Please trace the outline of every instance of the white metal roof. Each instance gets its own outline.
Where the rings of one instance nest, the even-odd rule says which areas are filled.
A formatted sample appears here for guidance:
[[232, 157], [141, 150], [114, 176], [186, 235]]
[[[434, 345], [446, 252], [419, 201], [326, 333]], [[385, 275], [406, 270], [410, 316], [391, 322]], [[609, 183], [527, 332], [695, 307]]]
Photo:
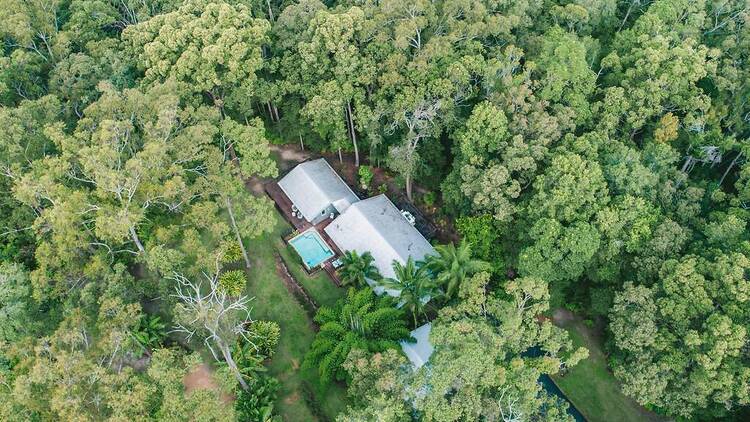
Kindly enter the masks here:
[[417, 369], [424, 365], [429, 359], [434, 350], [432, 345], [429, 340], [429, 336], [431, 329], [431, 324], [427, 323], [410, 332], [411, 336], [418, 341], [415, 344], [407, 341], [401, 341], [400, 344], [404, 353], [412, 364], [415, 369]]
[[360, 200], [327, 162], [324, 158], [305, 162], [298, 165], [293, 169], [278, 182], [280, 187], [309, 223], [317, 217], [329, 206], [333, 205], [339, 213], [343, 212], [353, 203]]
[[[415, 261], [422, 260], [426, 255], [434, 253], [434, 249], [419, 231], [409, 223], [396, 206], [384, 195], [379, 195], [353, 204], [344, 212], [326, 227], [325, 231], [342, 251], [352, 250], [362, 254], [369, 251], [374, 259], [374, 264], [378, 269], [383, 277], [395, 277], [392, 267], [393, 260], [405, 264], [410, 255]], [[399, 296], [399, 291], [385, 291], [392, 296]]]

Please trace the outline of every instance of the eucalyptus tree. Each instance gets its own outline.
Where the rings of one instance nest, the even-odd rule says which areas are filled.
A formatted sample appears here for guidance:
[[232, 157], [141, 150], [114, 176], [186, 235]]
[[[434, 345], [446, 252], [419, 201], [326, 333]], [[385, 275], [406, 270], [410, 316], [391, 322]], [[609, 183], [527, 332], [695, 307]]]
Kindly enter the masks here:
[[221, 109], [228, 107], [236, 112], [249, 109], [248, 103], [254, 97], [257, 77], [256, 72], [263, 64], [261, 45], [266, 42], [269, 25], [268, 21], [252, 17], [249, 9], [241, 3], [228, 3], [221, 0], [190, 0], [182, 3], [176, 10], [156, 16], [125, 29], [122, 36], [137, 57], [137, 64], [144, 73], [143, 83], [149, 85], [171, 79], [177, 82], [178, 92], [185, 97], [190, 97], [199, 104], [203, 102], [201, 96], [206, 95], [214, 106]]
[[744, 254], [735, 253], [707, 257], [690, 255], [668, 260], [661, 266], [657, 283], [650, 287], [626, 283], [625, 287], [615, 298], [610, 317], [617, 352], [613, 360], [614, 373], [623, 383], [623, 391], [644, 405], [656, 406], [671, 416], [687, 418], [702, 415], [707, 418], [718, 417], [748, 403], [747, 387], [749, 363], [743, 350], [747, 341], [748, 300], [747, 274], [750, 262]]
[[4, 0], [0, 5], [0, 19], [5, 23], [0, 30], [0, 34], [5, 37], [9, 37], [12, 45], [24, 49], [38, 56], [46, 63], [52, 63], [67, 55], [68, 51], [64, 37], [60, 37], [64, 2], [60, 0], [41, 0], [33, 1], [11, 0]]
[[179, 300], [175, 310], [176, 325], [174, 331], [185, 335], [186, 340], [190, 341], [194, 337], [200, 339], [211, 352], [213, 357], [218, 361], [224, 360], [240, 386], [247, 391], [249, 386], [235, 360], [233, 356], [233, 347], [240, 337], [252, 345], [252, 340], [249, 336], [248, 325], [252, 322], [248, 305], [252, 298], [242, 295], [233, 296], [223, 288], [218, 277], [218, 260], [215, 273], [211, 275], [204, 274], [204, 278], [209, 282], [205, 288], [202, 281], [195, 281], [176, 273], [169, 277], [176, 282], [174, 296]]
[[[136, 90], [117, 91], [106, 85], [102, 85], [103, 97], [86, 109], [86, 117], [80, 120], [73, 135], [67, 134], [62, 124], [50, 125], [46, 131], [60, 150], [60, 156], [43, 163], [54, 168], [44, 179], [38, 179], [37, 168], [25, 175], [17, 189], [17, 196], [33, 207], [64, 205], [72, 198], [55, 189], [73, 189], [82, 201], [79, 211], [84, 217], [81, 222], [89, 236], [97, 238], [91, 245], [105, 248], [109, 253], [130, 253], [136, 255], [146, 253], [137, 229], [152, 208], [158, 208], [173, 213], [187, 206], [198, 193], [191, 191], [188, 181], [191, 174], [200, 173], [202, 156], [216, 129], [211, 125], [180, 112], [179, 99], [172, 93], [173, 85], [156, 87], [146, 93]], [[132, 242], [132, 248], [118, 249], [127, 241]]]
[[299, 86], [300, 92], [307, 102], [300, 112], [311, 121], [312, 125], [321, 137], [329, 139], [333, 149], [341, 150], [343, 139], [349, 139], [353, 146], [356, 166], [360, 164], [360, 151], [357, 132], [362, 129], [357, 127], [355, 108], [367, 108], [367, 92], [375, 82], [377, 69], [364, 50], [362, 28], [365, 23], [365, 16], [362, 10], [356, 6], [345, 10], [333, 12], [320, 11], [309, 21], [309, 25], [296, 48], [300, 58], [300, 67], [296, 70], [301, 82]]

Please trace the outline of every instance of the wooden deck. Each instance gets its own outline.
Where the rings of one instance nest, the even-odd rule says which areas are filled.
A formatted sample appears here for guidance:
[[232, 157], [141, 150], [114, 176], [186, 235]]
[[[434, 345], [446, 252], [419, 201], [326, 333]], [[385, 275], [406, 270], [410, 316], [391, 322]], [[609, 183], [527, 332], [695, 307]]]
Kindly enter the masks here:
[[342, 253], [324, 230], [326, 226], [333, 221], [330, 219], [326, 219], [316, 225], [311, 224], [303, 218], [299, 218], [293, 215], [293, 206], [292, 202], [285, 194], [276, 181], [271, 181], [265, 184], [264, 189], [266, 193], [274, 202], [277, 208], [291, 225], [300, 233], [314, 227], [321, 237], [327, 244], [335, 254], [332, 258], [326, 261], [323, 268], [325, 272], [329, 275], [334, 284], [339, 287], [341, 286], [341, 281], [335, 268], [333, 268], [332, 262], [343, 255]]

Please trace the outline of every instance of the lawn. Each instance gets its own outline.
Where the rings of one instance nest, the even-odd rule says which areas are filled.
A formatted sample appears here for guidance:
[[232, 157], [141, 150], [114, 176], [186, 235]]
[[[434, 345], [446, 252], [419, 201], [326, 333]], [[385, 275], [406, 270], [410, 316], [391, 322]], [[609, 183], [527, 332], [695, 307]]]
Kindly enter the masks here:
[[601, 340], [579, 318], [556, 318], [556, 324], [567, 330], [575, 346], [585, 346], [589, 351], [589, 357], [570, 370], [563, 377], [557, 376], [551, 377], [568, 398], [589, 422], [619, 421], [624, 422], [635, 421], [662, 421], [660, 417], [640, 406], [636, 402], [622, 394], [619, 383], [607, 369], [606, 357], [602, 350]]
[[[290, 294], [276, 272], [275, 257], [274, 253], [283, 247], [279, 244], [280, 235], [289, 227], [277, 213], [277, 225], [272, 233], [247, 242], [248, 251], [253, 261], [253, 267], [250, 271], [247, 293], [255, 298], [252, 304], [254, 318], [275, 321], [281, 326], [281, 336], [276, 353], [268, 366], [270, 374], [279, 379], [282, 384], [277, 405], [277, 410], [285, 421], [300, 421], [331, 420], [346, 407], [344, 386], [332, 385], [326, 389], [320, 387], [315, 371], [302, 371], [300, 367], [305, 354], [313, 340], [315, 335], [310, 316], [292, 294]], [[305, 285], [316, 286], [315, 300], [329, 301], [343, 290], [335, 287], [325, 274], [321, 274], [316, 277], [305, 280]], [[298, 277], [294, 270], [294, 265], [288, 265], [294, 276]], [[336, 293], [325, 293], [326, 289]]]

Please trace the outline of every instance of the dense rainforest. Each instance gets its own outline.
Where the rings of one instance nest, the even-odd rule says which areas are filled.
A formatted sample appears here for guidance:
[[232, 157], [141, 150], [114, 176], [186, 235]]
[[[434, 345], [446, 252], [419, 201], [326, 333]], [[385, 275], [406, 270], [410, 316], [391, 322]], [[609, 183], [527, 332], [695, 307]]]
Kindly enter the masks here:
[[[402, 290], [402, 302], [376, 296], [364, 280], [376, 278], [369, 255], [346, 254], [341, 275], [350, 287], [334, 305], [321, 307], [314, 319], [319, 330], [302, 365], [322, 384], [349, 388], [340, 421], [569, 421], [565, 402], [541, 388], [537, 378], [585, 364], [587, 353], [549, 320], [550, 311], [562, 308], [603, 326], [608, 366], [623, 394], [655, 414], [680, 421], [747, 420], [750, 399], [750, 0], [0, 0], [0, 421], [244, 420], [259, 421], [295, 420], [278, 412], [278, 380], [267, 372], [282, 331], [276, 321], [255, 318], [253, 304], [275, 301], [245, 287], [261, 263], [249, 240], [270, 236], [279, 220], [270, 199], [246, 188], [245, 181], [279, 176], [272, 147], [282, 144], [352, 162], [368, 180], [373, 169], [387, 173], [413, 203], [429, 204], [456, 234], [456, 242], [436, 245], [437, 254], [422, 262], [395, 263], [398, 277], [381, 281]], [[412, 371], [397, 345], [417, 326], [429, 320], [435, 350], [426, 369]], [[217, 388], [187, 390], [184, 379], [200, 363], [211, 365]]]

